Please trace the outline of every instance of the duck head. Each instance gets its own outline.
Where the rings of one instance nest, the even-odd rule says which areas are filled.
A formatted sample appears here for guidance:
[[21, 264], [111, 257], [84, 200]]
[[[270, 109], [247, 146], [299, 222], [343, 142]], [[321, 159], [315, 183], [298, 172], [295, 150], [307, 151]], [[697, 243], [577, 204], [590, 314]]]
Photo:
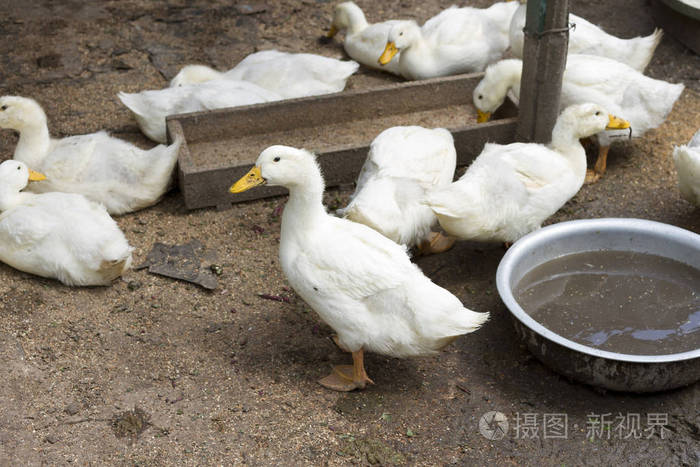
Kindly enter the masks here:
[[389, 33], [386, 46], [384, 51], [377, 61], [383, 66], [390, 62], [393, 57], [400, 51], [409, 47], [413, 44], [421, 39], [421, 33], [420, 28], [415, 21], [401, 21], [393, 26]]
[[327, 34], [327, 38], [333, 38], [339, 31], [347, 30], [353, 34], [356, 30], [367, 26], [364, 14], [360, 8], [353, 1], [348, 1], [336, 5], [330, 29]]
[[555, 128], [555, 132], [557, 126], [566, 126], [571, 128], [573, 136], [580, 139], [590, 136], [605, 130], [620, 129], [625, 129], [630, 128], [630, 123], [609, 113], [599, 105], [590, 103], [569, 106], [561, 112]]
[[185, 65], [170, 82], [170, 87], [177, 87], [192, 84], [196, 84], [216, 79], [221, 77], [222, 73], [204, 65]]
[[46, 116], [40, 105], [34, 99], [16, 96], [2, 96], [0, 99], [0, 128], [12, 129], [20, 132], [28, 126], [46, 125]]
[[503, 104], [507, 95], [509, 89], [513, 86], [519, 86], [522, 70], [522, 61], [517, 59], [505, 59], [493, 64], [489, 65], [485, 71], [484, 76], [474, 89], [473, 94], [473, 102], [478, 112], [477, 122], [482, 123], [488, 121], [493, 113]]
[[273, 186], [283, 186], [290, 189], [311, 185], [319, 178], [320, 172], [315, 156], [308, 151], [287, 146], [275, 145], [268, 148], [261, 152], [253, 168], [228, 190], [232, 193], [239, 193], [260, 185], [267, 184]]
[[11, 160], [6, 160], [0, 164], [0, 183], [6, 190], [18, 192], [25, 188], [29, 182], [45, 180], [45, 176], [28, 168], [25, 164], [19, 161]]

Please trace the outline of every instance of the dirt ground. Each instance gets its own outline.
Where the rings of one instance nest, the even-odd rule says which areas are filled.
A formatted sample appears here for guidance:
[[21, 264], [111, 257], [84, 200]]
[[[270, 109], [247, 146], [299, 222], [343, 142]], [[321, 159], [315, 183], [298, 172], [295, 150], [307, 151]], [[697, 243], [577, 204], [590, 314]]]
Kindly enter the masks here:
[[[698, 465], [700, 458], [700, 385], [654, 395], [608, 393], [564, 379], [541, 364], [518, 344], [510, 319], [495, 290], [495, 271], [504, 251], [498, 246], [461, 243], [445, 254], [415, 259], [428, 276], [458, 296], [467, 307], [493, 315], [485, 328], [459, 339], [436, 358], [401, 360], [368, 355], [367, 371], [377, 384], [362, 392], [338, 394], [316, 384], [332, 364], [350, 361], [329, 339], [331, 332], [287, 286], [277, 260], [281, 198], [238, 205], [227, 211], [185, 209], [180, 193], [173, 191], [157, 206], [116, 219], [135, 249], [135, 264], [141, 264], [154, 242], [183, 243], [196, 238], [217, 251], [223, 273], [215, 291], [135, 270], [108, 288], [72, 288], [0, 266], [0, 465], [72, 464], [163, 465], [348, 465], [352, 464], [469, 465], [606, 465], [613, 464]], [[182, 64], [197, 62], [227, 70], [251, 51], [270, 48], [344, 56], [339, 41], [323, 45], [318, 40], [330, 23], [333, 2], [304, 0], [233, 2], [220, 0], [170, 1], [122, 0], [98, 1], [0, 0], [0, 93], [35, 97], [45, 108], [54, 137], [105, 130], [140, 141], [135, 121], [115, 93], [163, 87]], [[608, 172], [600, 182], [586, 187], [549, 222], [588, 217], [620, 216], [653, 219], [700, 232], [700, 210], [679, 198], [671, 156], [672, 145], [685, 144], [700, 126], [700, 58], [666, 34], [649, 67], [648, 75], [687, 85], [667, 122], [657, 130], [611, 150]], [[571, 10], [625, 38], [652, 32], [655, 23], [646, 0], [571, 0]], [[403, 17], [423, 21], [451, 4], [452, 0], [410, 0], [375, 2], [358, 0], [371, 21]], [[478, 420], [488, 411], [503, 411], [511, 426], [504, 439], [489, 440], [478, 431]], [[566, 437], [554, 438], [542, 423], [553, 414], [566, 417]], [[17, 136], [7, 131], [0, 132], [0, 159], [11, 157]], [[350, 194], [348, 189], [327, 193], [327, 203], [342, 205]], [[594, 433], [592, 421], [605, 416], [614, 423]], [[394, 79], [361, 70], [376, 83]], [[259, 294], [279, 295], [284, 301], [265, 300]], [[479, 0], [470, 4], [487, 6], [490, 0]]]

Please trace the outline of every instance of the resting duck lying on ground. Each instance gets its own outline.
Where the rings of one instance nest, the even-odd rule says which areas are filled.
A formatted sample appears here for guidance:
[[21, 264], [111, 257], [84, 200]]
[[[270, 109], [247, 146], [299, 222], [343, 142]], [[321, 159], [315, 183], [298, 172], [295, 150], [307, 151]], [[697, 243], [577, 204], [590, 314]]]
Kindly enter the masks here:
[[132, 249], [116, 223], [100, 204], [93, 202], [78, 194], [57, 192], [40, 194], [22, 192], [29, 182], [44, 180], [44, 175], [29, 170], [23, 162], [8, 160], [0, 164], [0, 260], [17, 269], [40, 276], [57, 279], [67, 285], [89, 286], [94, 285], [108, 285], [130, 267]]

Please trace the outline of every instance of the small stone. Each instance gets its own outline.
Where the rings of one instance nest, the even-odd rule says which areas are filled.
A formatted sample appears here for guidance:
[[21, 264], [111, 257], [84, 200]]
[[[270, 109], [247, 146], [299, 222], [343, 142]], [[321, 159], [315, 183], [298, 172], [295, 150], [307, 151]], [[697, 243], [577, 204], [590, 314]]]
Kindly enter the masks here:
[[136, 290], [142, 286], [142, 283], [138, 281], [134, 280], [132, 280], [128, 282], [127, 286], [129, 290]]
[[47, 437], [46, 435], [45, 441], [51, 444], [54, 444], [58, 442], [60, 440], [54, 435], [48, 435]]
[[119, 313], [130, 313], [131, 311], [128, 306], [129, 305], [123, 304], [119, 304], [114, 308], [114, 312]]
[[234, 5], [234, 9], [238, 15], [249, 15], [254, 14], [261, 13], [266, 11], [266, 6], [261, 3], [251, 3], [247, 4], [240, 4]]
[[75, 415], [80, 411], [80, 407], [78, 403], [72, 402], [65, 408], [65, 412], [69, 415]]
[[61, 64], [61, 56], [57, 54], [49, 54], [37, 58], [37, 64], [39, 68], [58, 68]]
[[133, 69], [133, 67], [122, 60], [118, 59], [114, 59], [113, 61], [112, 59], [112, 68], [116, 70], [129, 70]]

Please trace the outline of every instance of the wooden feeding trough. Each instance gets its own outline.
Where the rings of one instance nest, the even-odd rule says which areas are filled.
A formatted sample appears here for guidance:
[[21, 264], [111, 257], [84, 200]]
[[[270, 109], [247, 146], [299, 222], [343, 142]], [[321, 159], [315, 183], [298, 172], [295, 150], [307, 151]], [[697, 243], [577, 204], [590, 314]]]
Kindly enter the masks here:
[[654, 18], [658, 25], [696, 53], [700, 55], [700, 2], [697, 0], [655, 0], [652, 4], [654, 14]]
[[483, 76], [482, 72], [413, 82], [396, 83], [367, 90], [360, 90], [232, 108], [168, 116], [167, 123], [170, 138], [184, 137], [179, 156], [178, 181], [188, 209], [215, 206], [223, 209], [237, 202], [283, 194], [285, 190], [278, 187], [264, 187], [235, 195], [228, 193], [229, 186], [248, 171], [262, 150], [271, 145], [281, 144], [309, 149], [317, 153], [328, 187], [354, 182], [366, 157], [371, 141], [384, 129], [399, 125], [416, 125], [448, 128], [454, 136], [459, 165], [468, 164], [479, 154], [486, 142], [509, 143], [515, 140], [517, 109], [509, 101], [499, 109], [493, 121], [476, 125], [476, 111], [472, 104], [473, 89]]

